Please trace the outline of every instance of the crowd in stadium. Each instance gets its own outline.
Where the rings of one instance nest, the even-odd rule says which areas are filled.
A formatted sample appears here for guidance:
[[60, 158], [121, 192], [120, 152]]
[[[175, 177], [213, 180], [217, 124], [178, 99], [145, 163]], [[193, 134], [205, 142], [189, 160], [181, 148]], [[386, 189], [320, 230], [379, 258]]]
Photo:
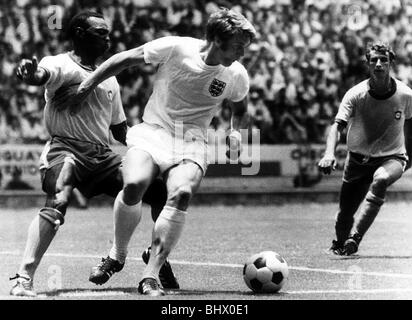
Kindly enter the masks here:
[[[329, 0], [236, 0], [232, 1], [182, 0], [108, 0], [104, 1], [88, 0], [17, 0], [14, 5], [0, 4], [0, 143], [41, 143], [49, 138], [42, 122], [42, 113], [44, 102], [42, 89], [24, 85], [15, 77], [16, 63], [23, 58], [30, 58], [34, 53], [38, 58], [63, 52], [69, 48], [62, 28], [77, 11], [88, 8], [102, 12], [111, 26], [112, 45], [109, 54], [132, 48], [156, 38], [170, 34], [203, 38], [205, 19], [218, 6], [230, 7], [240, 11], [252, 22], [258, 32], [258, 40], [252, 44], [242, 60], [249, 73], [251, 86], [249, 98], [249, 112], [252, 116], [251, 129], [261, 129], [261, 143], [317, 143], [324, 142], [326, 132], [337, 110], [340, 100], [347, 89], [368, 76], [363, 55], [367, 44], [376, 40], [388, 42], [398, 54], [394, 71], [397, 78], [412, 85], [412, 36], [408, 30], [412, 22], [412, 0], [333, 1]], [[142, 65], [121, 73], [118, 79], [121, 86], [123, 103], [130, 125], [140, 122], [144, 107], [150, 93], [154, 70], [150, 66]], [[224, 105], [211, 123], [215, 129], [227, 129], [230, 123], [230, 109]]]

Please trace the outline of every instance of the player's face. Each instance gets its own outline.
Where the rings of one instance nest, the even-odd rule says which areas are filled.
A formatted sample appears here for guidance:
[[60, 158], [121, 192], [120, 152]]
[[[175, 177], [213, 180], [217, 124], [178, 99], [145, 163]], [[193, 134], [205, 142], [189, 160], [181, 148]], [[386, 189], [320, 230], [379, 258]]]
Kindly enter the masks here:
[[104, 19], [96, 17], [91, 17], [87, 19], [89, 26], [85, 31], [85, 35], [84, 40], [87, 46], [92, 50], [99, 53], [103, 53], [109, 49], [110, 45], [110, 40], [109, 35], [110, 31], [108, 26]]
[[389, 53], [385, 54], [380, 53], [376, 51], [372, 51], [370, 55], [369, 62], [369, 66], [370, 72], [372, 76], [380, 77], [384, 77], [388, 76], [390, 69], [390, 60]]
[[220, 42], [219, 59], [220, 64], [226, 67], [230, 66], [233, 62], [240, 59], [244, 54], [246, 49], [250, 44], [250, 40], [248, 36], [241, 36], [239, 35], [232, 38], [225, 42]]

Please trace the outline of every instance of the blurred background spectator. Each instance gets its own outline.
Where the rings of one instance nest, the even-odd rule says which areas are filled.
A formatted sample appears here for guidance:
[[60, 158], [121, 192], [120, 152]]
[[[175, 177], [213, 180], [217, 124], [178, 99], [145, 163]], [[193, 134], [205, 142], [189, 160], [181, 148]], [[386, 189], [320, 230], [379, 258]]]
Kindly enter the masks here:
[[[132, 48], [156, 38], [168, 35], [203, 37], [205, 18], [220, 5], [240, 11], [251, 21], [258, 31], [258, 40], [251, 45], [242, 61], [249, 73], [251, 85], [249, 107], [252, 116], [251, 129], [261, 131], [261, 143], [279, 144], [286, 143], [323, 143], [328, 129], [345, 91], [368, 76], [363, 55], [367, 44], [376, 40], [387, 42], [392, 46], [397, 54], [395, 76], [412, 85], [412, 37], [408, 29], [412, 22], [412, 0], [333, 1], [329, 0], [237, 0], [233, 1], [181, 0], [69, 0], [17, 0], [12, 5], [4, 0], [0, 0], [0, 143], [43, 143], [48, 137], [42, 122], [43, 94], [41, 89], [21, 84], [14, 75], [15, 64], [21, 59], [35, 55], [40, 59], [44, 56], [63, 52], [70, 47], [61, 29], [74, 14], [82, 9], [92, 9], [103, 13], [112, 27], [112, 45], [108, 56], [119, 51]], [[146, 101], [150, 95], [154, 71], [153, 67], [143, 64], [132, 69], [126, 70], [117, 77], [121, 86], [124, 106], [130, 126], [140, 122]], [[214, 129], [227, 129], [230, 123], [230, 109], [224, 104], [211, 123]]]

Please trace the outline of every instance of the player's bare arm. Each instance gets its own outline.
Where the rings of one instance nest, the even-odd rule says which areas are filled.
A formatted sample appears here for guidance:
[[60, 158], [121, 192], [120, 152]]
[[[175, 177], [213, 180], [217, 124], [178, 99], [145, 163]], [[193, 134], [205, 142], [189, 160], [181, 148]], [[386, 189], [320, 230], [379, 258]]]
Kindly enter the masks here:
[[226, 156], [230, 159], [236, 160], [240, 155], [242, 150], [241, 147], [242, 146], [241, 135], [239, 131], [242, 128], [247, 128], [249, 117], [247, 110], [247, 96], [244, 99], [238, 102], [228, 101], [230, 107], [232, 112], [231, 123], [231, 133], [227, 136], [226, 143], [227, 147]]
[[325, 153], [321, 160], [319, 161], [318, 166], [321, 172], [325, 174], [329, 174], [336, 169], [336, 162], [335, 151], [340, 139], [341, 134], [345, 127], [346, 127], [346, 123], [342, 122], [335, 122], [331, 127], [330, 131], [327, 138], [326, 147]]
[[77, 87], [66, 88], [56, 96], [56, 98], [53, 102], [59, 108], [63, 109], [70, 106], [80, 106], [81, 104], [86, 98], [100, 83], [109, 78], [118, 74], [125, 69], [136, 65], [143, 61], [144, 61], [143, 48], [142, 46], [136, 48], [121, 52], [112, 56], [103, 63]]
[[238, 102], [232, 102], [234, 101], [229, 102], [229, 106], [230, 106], [232, 111], [231, 126], [232, 130], [239, 130], [242, 128], [246, 128], [248, 124], [249, 116], [247, 112], [247, 107], [248, 101], [246, 96], [244, 99]]
[[50, 76], [50, 75], [44, 68], [38, 67], [38, 63], [37, 59], [34, 55], [31, 59], [22, 59], [17, 68], [16, 73], [17, 77], [29, 85], [33, 85], [40, 86], [46, 83]]
[[406, 166], [406, 170], [410, 168], [411, 167], [412, 155], [412, 119], [406, 119], [405, 122], [404, 126], [405, 144], [407, 155], [409, 159], [407, 164]]
[[144, 61], [144, 55], [143, 46], [141, 46], [136, 48], [125, 51], [119, 53], [114, 55], [103, 63], [87, 78], [81, 83], [79, 87], [77, 92], [77, 96], [84, 99], [98, 84], [109, 78], [118, 74], [125, 69], [136, 65], [143, 61]]

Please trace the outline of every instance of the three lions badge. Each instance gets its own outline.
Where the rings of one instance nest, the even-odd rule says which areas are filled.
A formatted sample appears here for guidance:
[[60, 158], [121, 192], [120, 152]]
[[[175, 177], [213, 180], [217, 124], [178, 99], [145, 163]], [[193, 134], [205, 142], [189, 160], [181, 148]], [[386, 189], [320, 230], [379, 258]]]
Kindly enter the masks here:
[[209, 91], [212, 96], [215, 97], [221, 96], [223, 92], [226, 85], [226, 83], [215, 78], [214, 78], [209, 87]]

